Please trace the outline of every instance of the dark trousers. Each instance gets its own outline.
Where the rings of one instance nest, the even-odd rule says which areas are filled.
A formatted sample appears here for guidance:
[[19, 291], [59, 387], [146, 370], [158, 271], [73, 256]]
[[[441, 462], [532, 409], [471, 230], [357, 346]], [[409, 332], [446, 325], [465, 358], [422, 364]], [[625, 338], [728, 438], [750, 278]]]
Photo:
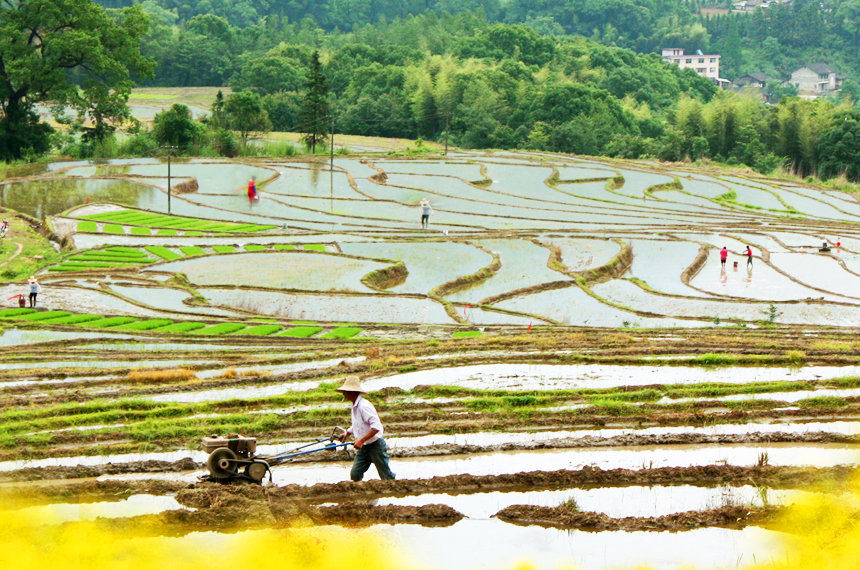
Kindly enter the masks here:
[[36, 303], [37, 293], [32, 293], [32, 291], [29, 295], [30, 308], [31, 307], [35, 307]]
[[425, 214], [423, 214], [421, 218], [421, 223], [422, 227], [425, 227], [427, 225], [429, 225], [429, 215]]
[[371, 464], [375, 465], [381, 480], [391, 480], [395, 479], [395, 474], [389, 469], [389, 458], [387, 452], [387, 443], [381, 438], [371, 444], [365, 444], [362, 448], [357, 451], [351, 471], [350, 475], [352, 481], [361, 481], [365, 473], [369, 468]]

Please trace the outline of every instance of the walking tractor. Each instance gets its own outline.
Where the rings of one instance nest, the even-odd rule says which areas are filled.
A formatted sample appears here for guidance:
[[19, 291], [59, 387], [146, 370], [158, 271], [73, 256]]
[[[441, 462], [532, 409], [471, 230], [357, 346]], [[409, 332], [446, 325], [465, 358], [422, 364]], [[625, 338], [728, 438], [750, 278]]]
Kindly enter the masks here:
[[351, 446], [353, 443], [341, 443], [339, 439], [347, 434], [346, 430], [340, 427], [334, 427], [330, 436], [326, 438], [321, 438], [291, 450], [270, 456], [256, 456], [256, 438], [232, 434], [221, 437], [215, 435], [202, 438], [204, 449], [209, 455], [207, 462], [208, 475], [201, 476], [200, 480], [220, 483], [245, 482], [261, 484], [267, 473], [272, 482], [271, 467], [287, 462], [293, 458], [323, 451], [333, 451]]

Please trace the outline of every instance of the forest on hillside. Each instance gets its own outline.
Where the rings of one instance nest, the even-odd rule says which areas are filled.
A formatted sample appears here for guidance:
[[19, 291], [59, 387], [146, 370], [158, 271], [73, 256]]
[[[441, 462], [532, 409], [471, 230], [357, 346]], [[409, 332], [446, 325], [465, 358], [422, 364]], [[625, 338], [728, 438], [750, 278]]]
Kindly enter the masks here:
[[[377, 13], [377, 23], [354, 23], [354, 31], [326, 30], [310, 15], [293, 22], [287, 15], [269, 14], [244, 27], [235, 25], [210, 1], [211, 13], [199, 14], [205, 4], [171, 6], [168, 0], [149, 0], [131, 7], [103, 9], [84, 0], [75, 4], [72, 20], [38, 8], [58, 0], [39, 0], [0, 13], [0, 27], [18, 49], [1, 53], [0, 80], [8, 89], [0, 91], [5, 118], [0, 121], [0, 152], [7, 161], [46, 153], [53, 147], [76, 157], [107, 156], [116, 145], [115, 129], [132, 127], [122, 153], [153, 153], [158, 145], [179, 146], [186, 153], [231, 155], [255, 151], [248, 138], [270, 130], [306, 133], [314, 150], [331, 128], [337, 133], [436, 140], [467, 148], [527, 149], [627, 158], [655, 158], [668, 161], [709, 159], [730, 164], [745, 164], [765, 173], [784, 166], [799, 174], [860, 179], [860, 116], [847, 88], [841, 96], [811, 101], [786, 96], [774, 106], [763, 103], [758, 92], [721, 91], [709, 80], [663, 61], [659, 55], [617, 47], [584, 36], [540, 33], [532, 25], [493, 23], [488, 17], [489, 4], [455, 14], [428, 9], [417, 15], [390, 19]], [[151, 130], [133, 123], [126, 104], [134, 84], [149, 86], [231, 86], [233, 93], [213, 102], [213, 117], [204, 124], [193, 122], [181, 104], [156, 116]], [[36, 102], [75, 109], [78, 116], [62, 119], [70, 128], [55, 131], [35, 113]], [[43, 42], [30, 44], [28, 26], [42, 18]], [[294, 3], [247, 4], [255, 8], [294, 7]], [[370, 4], [377, 9], [396, 7], [381, 0]], [[44, 74], [50, 61], [60, 66], [55, 73]], [[75, 21], [70, 33], [60, 22]]]
[[[142, 4], [149, 13], [156, 15], [159, 25], [184, 25], [199, 16], [217, 16], [252, 38], [271, 39], [323, 48], [324, 44], [352, 32], [365, 41], [374, 31], [362, 29], [371, 25], [382, 32], [376, 41], [401, 43], [386, 31], [386, 24], [396, 24], [417, 16], [431, 15], [437, 18], [469, 12], [478, 16], [474, 25], [523, 24], [546, 36], [557, 35], [585, 36], [605, 45], [626, 48], [641, 53], [656, 53], [663, 47], [680, 47], [692, 52], [697, 49], [724, 55], [722, 75], [731, 80], [750, 72], [763, 72], [783, 80], [796, 68], [814, 62], [828, 63], [840, 73], [856, 81], [860, 78], [860, 60], [853, 56], [860, 47], [860, 0], [796, 0], [751, 13], [734, 13], [730, 15], [702, 16], [701, 8], [705, 6], [726, 8], [732, 1], [703, 2], [676, 0], [274, 0], [145, 0]], [[448, 46], [442, 37], [427, 37], [420, 32], [404, 44], [438, 53]], [[130, 5], [134, 0], [98, 0], [104, 6], [112, 9]], [[258, 45], [259, 50], [272, 46]]]

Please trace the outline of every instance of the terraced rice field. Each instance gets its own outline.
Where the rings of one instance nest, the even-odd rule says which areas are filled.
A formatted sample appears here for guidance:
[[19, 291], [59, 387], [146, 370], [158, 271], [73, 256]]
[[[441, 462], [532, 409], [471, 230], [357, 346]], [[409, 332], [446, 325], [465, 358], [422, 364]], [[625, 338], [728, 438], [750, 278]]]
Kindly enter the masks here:
[[[3, 205], [45, 218], [52, 239], [64, 242], [61, 259], [39, 271], [38, 308], [16, 308], [25, 282], [0, 286], [8, 305], [0, 310], [0, 494], [10, 515], [61, 524], [90, 519], [95, 532], [122, 533], [122, 538], [163, 536], [191, 544], [200, 530], [216, 544], [286, 526], [335, 541], [362, 526], [429, 568], [502, 568], [527, 559], [537, 568], [686, 567], [743, 568], [788, 555], [791, 534], [805, 531], [785, 524], [800, 498], [840, 497], [852, 489], [860, 446], [860, 272], [860, 208], [853, 196], [787, 181], [553, 155], [460, 152], [447, 158], [340, 157], [333, 163], [269, 161], [252, 164], [192, 161], [179, 168], [169, 215], [161, 163], [151, 160], [54, 164], [43, 174], [6, 186]], [[383, 421], [396, 481], [349, 482], [350, 451], [315, 454], [273, 468], [269, 487], [200, 483], [207, 457], [199, 443], [201, 436], [236, 433], [258, 438], [260, 455], [280, 453], [349, 423], [349, 409], [336, 389], [346, 374], [359, 374]], [[250, 203], [241, 189], [250, 175], [260, 182], [260, 203]], [[433, 207], [428, 228], [420, 227], [421, 199]], [[725, 268], [718, 260], [722, 245], [730, 251]], [[752, 245], [752, 266], [741, 251]]]

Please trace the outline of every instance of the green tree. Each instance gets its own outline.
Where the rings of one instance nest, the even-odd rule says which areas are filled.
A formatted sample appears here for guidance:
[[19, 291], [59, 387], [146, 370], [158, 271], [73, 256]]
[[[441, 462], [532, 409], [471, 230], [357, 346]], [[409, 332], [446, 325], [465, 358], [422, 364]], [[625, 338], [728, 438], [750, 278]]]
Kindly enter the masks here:
[[155, 115], [153, 122], [153, 130], [157, 144], [186, 148], [194, 142], [200, 133], [200, 129], [193, 119], [188, 107], [179, 103], [173, 104], [170, 108]]
[[21, 158], [25, 151], [44, 152], [48, 147], [49, 129], [40, 124], [32, 106], [36, 103], [49, 100], [70, 105], [80, 113], [89, 115], [94, 121], [94, 138], [103, 137], [118, 123], [130, 118], [126, 103], [133, 85], [132, 74], [145, 79], [153, 73], [154, 63], [140, 55], [140, 41], [148, 26], [147, 17], [139, 5], [125, 9], [118, 20], [114, 20], [99, 6], [89, 0], [19, 0], [5, 3], [0, 11], [0, 106], [3, 116], [0, 120], [0, 157], [6, 161]]
[[253, 133], [270, 131], [272, 127], [269, 117], [263, 105], [262, 98], [258, 94], [247, 91], [230, 94], [225, 100], [224, 111], [229, 127], [238, 132], [244, 146]]
[[318, 51], [314, 51], [311, 57], [311, 69], [305, 87], [305, 91], [302, 103], [299, 132], [303, 133], [302, 139], [306, 146], [314, 152], [318, 143], [324, 143], [327, 138], [330, 110], [328, 98], [328, 88], [325, 75], [323, 75]]
[[819, 163], [818, 168], [818, 173], [821, 178], [826, 179], [838, 176], [844, 176], [853, 181], [860, 180], [860, 111], [849, 111], [835, 116], [831, 126], [823, 131], [816, 142]]

